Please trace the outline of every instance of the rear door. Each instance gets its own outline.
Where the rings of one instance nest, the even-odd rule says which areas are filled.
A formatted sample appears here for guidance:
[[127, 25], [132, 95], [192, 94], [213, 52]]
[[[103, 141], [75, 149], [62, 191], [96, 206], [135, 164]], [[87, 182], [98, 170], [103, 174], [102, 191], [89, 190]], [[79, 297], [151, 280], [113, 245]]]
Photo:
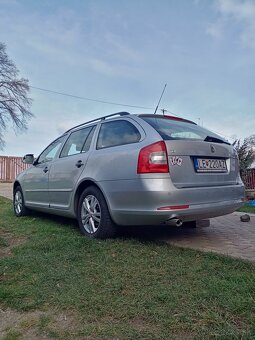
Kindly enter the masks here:
[[50, 207], [60, 209], [68, 209], [70, 206], [71, 199], [76, 183], [84, 170], [88, 159], [89, 149], [96, 125], [74, 131], [70, 134], [63, 147], [58, 158], [54, 162], [51, 167], [49, 175], [49, 191]]
[[144, 133], [138, 126], [136, 122], [126, 119], [115, 119], [101, 123], [96, 145], [96, 148], [90, 157], [88, 164], [88, 170], [90, 174], [93, 174], [93, 178], [98, 181], [106, 181], [111, 184], [111, 190], [114, 190], [115, 185], [119, 187], [119, 180], [127, 180], [136, 178], [137, 160], [139, 149], [139, 147], [135, 145], [144, 137]]

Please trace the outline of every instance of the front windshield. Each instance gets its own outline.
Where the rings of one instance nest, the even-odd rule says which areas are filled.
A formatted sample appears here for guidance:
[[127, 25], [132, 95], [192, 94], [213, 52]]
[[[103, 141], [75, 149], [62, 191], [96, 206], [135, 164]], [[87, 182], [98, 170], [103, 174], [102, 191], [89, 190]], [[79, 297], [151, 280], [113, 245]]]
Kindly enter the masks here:
[[185, 140], [204, 141], [231, 144], [222, 137], [210, 131], [195, 124], [190, 123], [183, 121], [177, 121], [169, 119], [162, 117], [163, 118], [155, 117], [140, 117], [143, 119], [153, 127], [161, 136], [165, 140]]

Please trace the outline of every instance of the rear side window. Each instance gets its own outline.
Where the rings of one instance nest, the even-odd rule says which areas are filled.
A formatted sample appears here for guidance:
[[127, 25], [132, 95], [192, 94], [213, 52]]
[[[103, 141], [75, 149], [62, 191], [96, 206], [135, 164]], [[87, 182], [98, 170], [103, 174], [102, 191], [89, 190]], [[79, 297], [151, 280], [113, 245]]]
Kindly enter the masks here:
[[141, 136], [138, 130], [134, 125], [127, 121], [123, 120], [117, 120], [119, 121], [108, 122], [101, 125], [100, 131], [98, 137], [97, 145], [97, 149], [100, 149], [109, 147], [134, 143], [138, 142], [140, 140]]
[[92, 138], [95, 127], [96, 126], [92, 127], [89, 127], [75, 131], [71, 133], [64, 146], [61, 152], [60, 157], [60, 158], [69, 156], [77, 154], [88, 151]]
[[224, 138], [208, 130], [197, 125], [193, 124], [183, 121], [176, 121], [166, 118], [140, 117], [152, 126], [161, 136], [165, 140], [195, 140], [211, 142], [224, 143], [229, 144]]

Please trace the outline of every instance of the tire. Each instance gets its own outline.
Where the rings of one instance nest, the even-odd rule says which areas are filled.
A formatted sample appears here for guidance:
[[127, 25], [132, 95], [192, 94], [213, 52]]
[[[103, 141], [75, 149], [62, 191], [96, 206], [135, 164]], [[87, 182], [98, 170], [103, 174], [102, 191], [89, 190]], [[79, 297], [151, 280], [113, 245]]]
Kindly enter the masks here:
[[29, 210], [26, 207], [24, 202], [24, 198], [22, 190], [20, 186], [17, 186], [14, 191], [13, 202], [13, 206], [15, 215], [18, 217], [25, 216], [29, 214]]
[[90, 186], [84, 190], [80, 197], [78, 205], [78, 209], [77, 218], [81, 232], [86, 236], [90, 238], [101, 239], [111, 238], [115, 235], [116, 229], [116, 225], [112, 220], [109, 212], [107, 204], [103, 195], [99, 189], [94, 186]]

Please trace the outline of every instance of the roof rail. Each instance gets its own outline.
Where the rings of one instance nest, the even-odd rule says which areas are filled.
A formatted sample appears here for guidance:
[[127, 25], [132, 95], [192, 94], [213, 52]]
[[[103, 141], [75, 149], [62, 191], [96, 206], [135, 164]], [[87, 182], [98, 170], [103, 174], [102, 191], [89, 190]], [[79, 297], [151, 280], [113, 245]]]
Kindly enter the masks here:
[[119, 116], [123, 116], [130, 115], [130, 113], [126, 112], [119, 112], [115, 113], [101, 117], [94, 119], [84, 123], [78, 125], [71, 128], [64, 133], [67, 133], [72, 130], [74, 129], [82, 126], [93, 122], [105, 120], [107, 118], [119, 115]]

